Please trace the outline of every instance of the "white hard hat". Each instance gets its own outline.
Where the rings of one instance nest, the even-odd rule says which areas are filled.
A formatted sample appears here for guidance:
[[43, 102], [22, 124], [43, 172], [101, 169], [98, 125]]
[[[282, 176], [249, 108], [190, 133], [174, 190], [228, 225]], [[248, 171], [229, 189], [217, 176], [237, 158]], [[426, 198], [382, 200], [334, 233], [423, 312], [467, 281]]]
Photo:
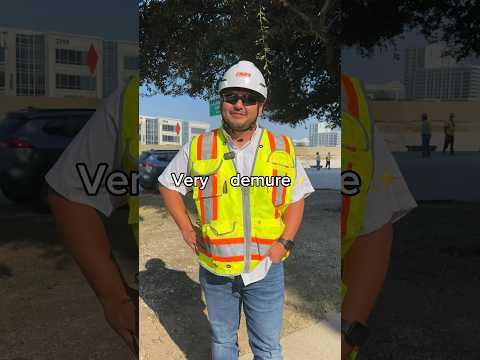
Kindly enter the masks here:
[[240, 61], [228, 69], [221, 80], [219, 87], [219, 92], [221, 92], [225, 89], [230, 88], [245, 88], [256, 92], [262, 95], [266, 101], [267, 97], [267, 89], [264, 77], [258, 68], [250, 61]]

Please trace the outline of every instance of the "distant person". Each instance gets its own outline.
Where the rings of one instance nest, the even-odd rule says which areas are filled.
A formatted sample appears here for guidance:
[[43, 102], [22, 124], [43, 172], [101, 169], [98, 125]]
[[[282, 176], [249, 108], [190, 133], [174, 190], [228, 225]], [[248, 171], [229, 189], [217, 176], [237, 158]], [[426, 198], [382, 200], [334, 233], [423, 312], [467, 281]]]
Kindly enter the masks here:
[[430, 149], [431, 129], [431, 125], [428, 119], [428, 115], [426, 113], [422, 113], [422, 122], [421, 133], [422, 139], [423, 157], [429, 157], [430, 155]]
[[319, 152], [316, 152], [316, 166], [317, 170], [320, 170], [321, 166], [321, 158]]
[[326, 169], [330, 169], [330, 166], [331, 156], [330, 152], [328, 152], [326, 158], [326, 166], [325, 164]]
[[446, 150], [449, 145], [450, 145], [450, 155], [454, 155], [454, 141], [455, 127], [455, 123], [454, 119], [455, 117], [454, 113], [450, 113], [449, 120], [445, 122], [444, 128], [445, 139], [444, 141], [443, 152], [444, 154]]

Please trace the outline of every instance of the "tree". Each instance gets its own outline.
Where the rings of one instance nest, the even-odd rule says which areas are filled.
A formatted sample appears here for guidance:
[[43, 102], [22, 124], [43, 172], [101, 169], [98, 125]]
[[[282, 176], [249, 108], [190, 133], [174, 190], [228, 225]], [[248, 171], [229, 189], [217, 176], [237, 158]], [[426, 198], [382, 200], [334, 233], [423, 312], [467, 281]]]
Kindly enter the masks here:
[[459, 59], [467, 56], [480, 54], [480, 7], [477, 0], [356, 0], [344, 1], [340, 10], [339, 0], [298, 1], [276, 0], [226, 0], [220, 1], [198, 0], [140, 0], [140, 43], [142, 63], [141, 70], [142, 83], [153, 85], [166, 95], [186, 95], [208, 99], [215, 94], [220, 75], [231, 65], [241, 59], [249, 60], [255, 63], [266, 73], [269, 90], [267, 114], [271, 120], [296, 125], [311, 116], [323, 119], [327, 114], [331, 124], [338, 123], [340, 51], [341, 46], [354, 46], [365, 56], [369, 56], [376, 47], [394, 46], [394, 38], [411, 29], [419, 29], [431, 42], [442, 41], [448, 43], [449, 53]]
[[365, 56], [369, 56], [376, 47], [384, 47], [390, 45], [395, 45], [393, 39], [407, 31], [415, 29], [424, 35], [429, 42], [443, 42], [447, 44], [448, 54], [453, 56], [459, 60], [468, 56], [480, 54], [480, 6], [477, 0], [392, 0], [388, 1], [378, 0], [352, 0], [343, 3], [342, 13], [341, 40], [343, 45], [356, 47]]
[[330, 0], [318, 1], [295, 1], [295, 6], [284, 0], [229, 0], [219, 1], [177, 0], [153, 0], [140, 2], [140, 21], [141, 79], [144, 84], [153, 86], [166, 95], [185, 95], [207, 99], [215, 95], [220, 77], [228, 67], [242, 59], [254, 62], [266, 74], [269, 93], [266, 109], [267, 116], [274, 121], [296, 125], [311, 116], [322, 118], [327, 114], [338, 116], [339, 88], [338, 84], [339, 62], [338, 46], [333, 46], [335, 29], [338, 23], [335, 19], [339, 16], [336, 2]]

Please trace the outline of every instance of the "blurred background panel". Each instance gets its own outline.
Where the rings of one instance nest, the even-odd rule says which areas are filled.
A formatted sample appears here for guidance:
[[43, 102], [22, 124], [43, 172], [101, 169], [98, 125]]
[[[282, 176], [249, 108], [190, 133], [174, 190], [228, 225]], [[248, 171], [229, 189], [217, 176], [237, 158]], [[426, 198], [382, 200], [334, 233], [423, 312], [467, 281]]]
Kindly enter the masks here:
[[[360, 353], [359, 359], [476, 359], [480, 350], [474, 334], [478, 333], [479, 310], [474, 299], [479, 298], [477, 269], [480, 259], [479, 233], [475, 214], [480, 210], [480, 191], [476, 185], [480, 179], [480, 48], [477, 40], [480, 30], [477, 19], [479, 14], [478, 6], [472, 2], [413, 2], [398, 0], [388, 4], [377, 1], [355, 2], [344, 4], [345, 20], [343, 27], [345, 47], [342, 52], [342, 71], [361, 80], [379, 133], [386, 145], [384, 152], [392, 154], [410, 191], [392, 191], [390, 195], [394, 208], [412, 196], [419, 206], [394, 224], [394, 237], [389, 269], [384, 286], [369, 320], [371, 331], [369, 340]], [[384, 179], [386, 187], [394, 187], [398, 179], [389, 176], [387, 168]], [[366, 14], [374, 15], [375, 21], [365, 21]], [[428, 125], [422, 126], [422, 114], [425, 114]], [[423, 142], [427, 136], [430, 143]]]
[[[9, 359], [131, 359], [126, 347], [105, 321], [101, 306], [71, 257], [65, 251], [46, 201], [46, 186], [44, 176], [106, 98], [118, 88], [124, 86], [129, 78], [138, 72], [138, 18], [137, 3], [131, 0], [67, 2], [54, 0], [46, 2], [27, 0], [4, 3], [0, 12], [0, 229], [0, 306], [2, 313], [0, 324], [2, 358]], [[114, 249], [115, 256], [127, 278], [131, 281], [138, 267], [138, 254], [134, 241], [126, 235], [128, 210], [122, 208], [109, 218], [103, 219]]]

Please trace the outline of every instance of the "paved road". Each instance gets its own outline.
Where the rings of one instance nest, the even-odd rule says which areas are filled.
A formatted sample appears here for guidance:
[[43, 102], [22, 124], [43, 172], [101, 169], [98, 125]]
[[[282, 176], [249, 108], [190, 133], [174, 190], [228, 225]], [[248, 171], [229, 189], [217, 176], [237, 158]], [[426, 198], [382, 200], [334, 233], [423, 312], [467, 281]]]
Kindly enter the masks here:
[[323, 189], [340, 190], [340, 177], [341, 173], [340, 169], [332, 169], [334, 168], [328, 170], [323, 168], [319, 170], [310, 168], [306, 170], [307, 174], [312, 184], [315, 189]]
[[[307, 328], [303, 329], [281, 339], [282, 350], [285, 360], [310, 360], [314, 359], [323, 360], [339, 360], [341, 355], [340, 318], [340, 313], [329, 313], [325, 321], [321, 321]], [[240, 360], [252, 360], [253, 355], [249, 353], [240, 357]]]
[[420, 153], [412, 153], [405, 152], [401, 153], [393, 153], [410, 189], [417, 201], [448, 200], [480, 202], [480, 189], [478, 184], [480, 184], [480, 152], [460, 152], [453, 156], [447, 155], [440, 153], [432, 153], [431, 158], [422, 158]]

